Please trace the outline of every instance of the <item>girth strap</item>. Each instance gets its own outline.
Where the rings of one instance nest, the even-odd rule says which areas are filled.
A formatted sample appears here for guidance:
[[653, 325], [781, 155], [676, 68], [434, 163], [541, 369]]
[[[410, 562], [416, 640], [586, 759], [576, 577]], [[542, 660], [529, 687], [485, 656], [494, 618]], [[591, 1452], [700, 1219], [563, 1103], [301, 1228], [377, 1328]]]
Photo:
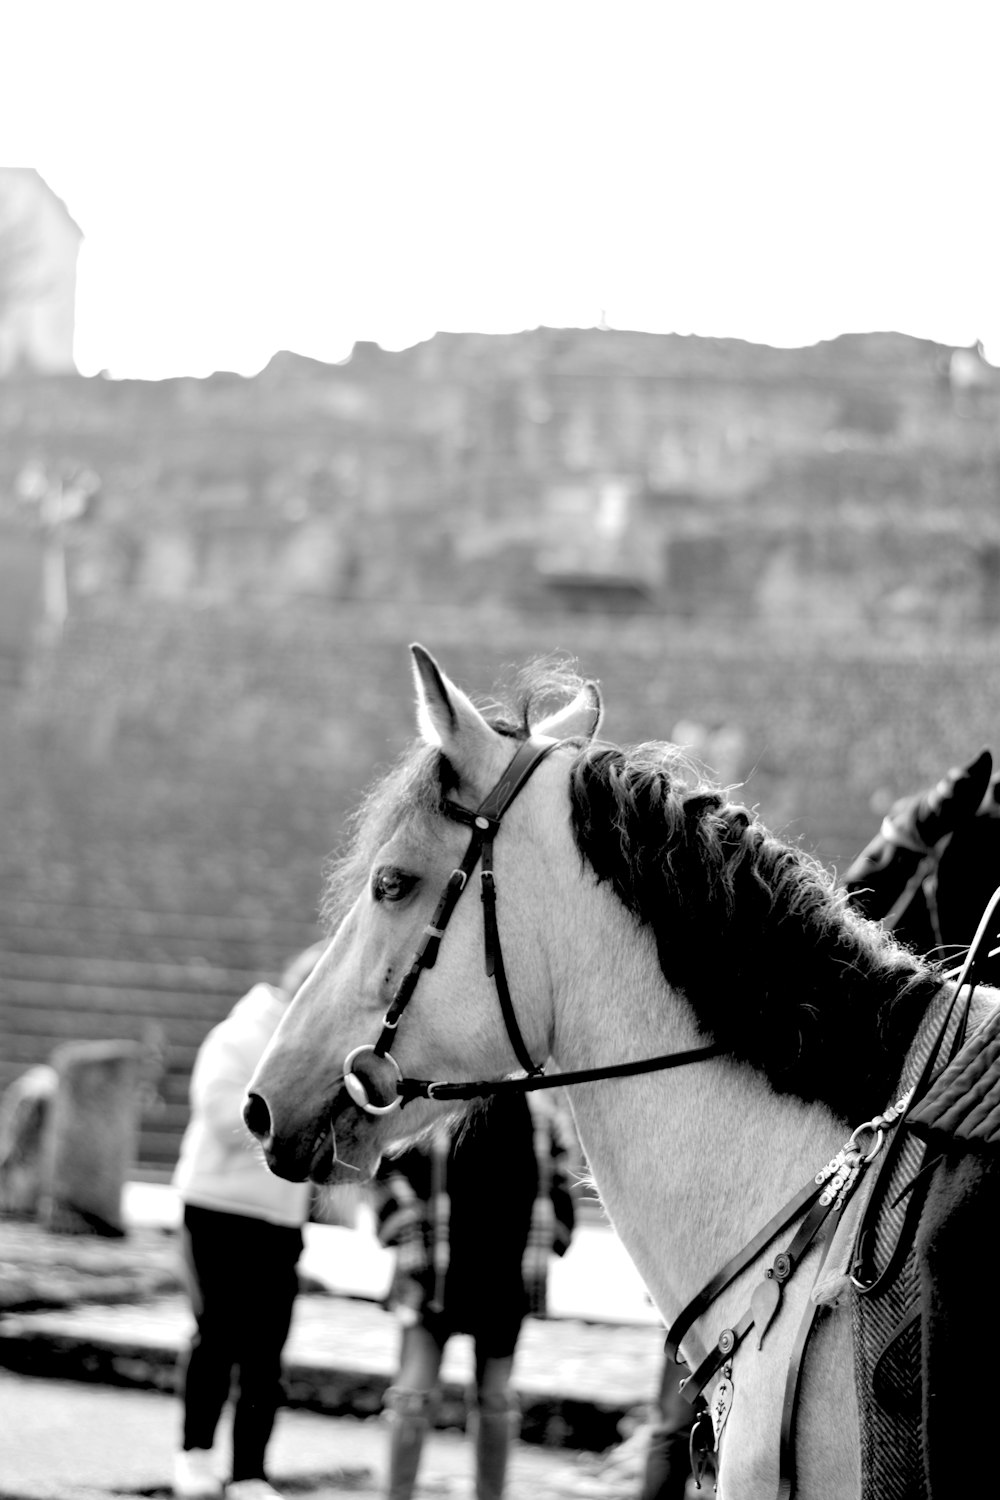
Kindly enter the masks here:
[[792, 1500], [796, 1473], [794, 1444], [795, 1424], [801, 1387], [801, 1372], [808, 1343], [821, 1317], [830, 1313], [831, 1307], [810, 1300], [801, 1319], [788, 1364], [782, 1410], [779, 1453], [779, 1481], [776, 1500]]

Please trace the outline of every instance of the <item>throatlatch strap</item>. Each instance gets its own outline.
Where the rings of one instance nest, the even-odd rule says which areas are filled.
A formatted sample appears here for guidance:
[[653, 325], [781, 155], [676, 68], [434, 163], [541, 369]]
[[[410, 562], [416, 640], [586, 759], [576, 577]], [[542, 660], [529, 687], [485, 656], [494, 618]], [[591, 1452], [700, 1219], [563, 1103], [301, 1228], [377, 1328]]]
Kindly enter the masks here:
[[499, 1003], [510, 1041], [520, 1066], [531, 1076], [542, 1071], [541, 1066], [533, 1061], [525, 1043], [517, 1019], [506, 975], [499, 935], [496, 910], [496, 885], [493, 869], [493, 841], [491, 836], [484, 843], [481, 856], [481, 895], [484, 917], [485, 966], [487, 976], [494, 979]]

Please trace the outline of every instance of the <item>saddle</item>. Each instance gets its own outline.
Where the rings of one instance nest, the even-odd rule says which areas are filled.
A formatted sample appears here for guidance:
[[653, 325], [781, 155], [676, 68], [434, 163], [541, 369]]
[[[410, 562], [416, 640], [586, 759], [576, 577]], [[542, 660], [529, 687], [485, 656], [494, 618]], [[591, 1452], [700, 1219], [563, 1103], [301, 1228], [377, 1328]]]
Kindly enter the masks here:
[[948, 1500], [957, 1493], [990, 1493], [996, 1482], [995, 1461], [986, 1442], [974, 1442], [975, 1426], [970, 1421], [975, 1386], [1000, 1333], [1000, 1314], [991, 1281], [997, 1196], [1000, 1191], [1000, 1008], [974, 1006], [975, 987], [994, 962], [1000, 942], [1000, 888], [987, 907], [966, 961], [946, 993], [950, 998], [945, 1019], [926, 1036], [925, 1056], [911, 1054], [910, 1066], [920, 1070], [914, 1099], [872, 1186], [855, 1240], [853, 1312], [856, 1374], [862, 1418], [862, 1494], [865, 1500]]
[[963, 1047], [932, 1084], [924, 1096], [911, 1110], [907, 1118], [907, 1126], [929, 1144], [943, 1149], [962, 1144], [982, 1149], [1000, 1148], [1000, 1014], [998, 1010]]

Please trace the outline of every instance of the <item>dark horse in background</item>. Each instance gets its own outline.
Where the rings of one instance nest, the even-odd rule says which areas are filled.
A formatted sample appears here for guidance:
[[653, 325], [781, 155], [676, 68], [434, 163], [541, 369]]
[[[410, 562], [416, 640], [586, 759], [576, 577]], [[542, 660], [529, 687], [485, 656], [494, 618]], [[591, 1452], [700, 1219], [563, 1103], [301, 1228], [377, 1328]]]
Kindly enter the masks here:
[[[934, 786], [902, 798], [893, 805], [880, 830], [846, 872], [843, 883], [855, 908], [892, 930], [897, 939], [919, 953], [957, 962], [973, 940], [981, 916], [1000, 880], [1000, 775], [994, 773], [991, 752], [984, 750], [965, 766], [951, 770]], [[988, 981], [995, 985], [1000, 979], [1000, 954], [989, 960]]]

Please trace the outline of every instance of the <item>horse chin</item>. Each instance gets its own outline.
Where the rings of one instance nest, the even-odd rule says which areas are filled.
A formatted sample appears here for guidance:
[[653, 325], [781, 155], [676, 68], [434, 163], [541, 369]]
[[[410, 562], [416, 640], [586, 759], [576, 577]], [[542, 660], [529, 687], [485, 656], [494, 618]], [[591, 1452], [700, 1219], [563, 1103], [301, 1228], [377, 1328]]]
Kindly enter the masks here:
[[382, 1155], [382, 1143], [377, 1137], [377, 1132], [365, 1116], [340, 1115], [334, 1124], [328, 1124], [317, 1140], [313, 1153], [308, 1176], [315, 1184], [332, 1186], [350, 1183], [358, 1184], [370, 1181], [374, 1175]]

